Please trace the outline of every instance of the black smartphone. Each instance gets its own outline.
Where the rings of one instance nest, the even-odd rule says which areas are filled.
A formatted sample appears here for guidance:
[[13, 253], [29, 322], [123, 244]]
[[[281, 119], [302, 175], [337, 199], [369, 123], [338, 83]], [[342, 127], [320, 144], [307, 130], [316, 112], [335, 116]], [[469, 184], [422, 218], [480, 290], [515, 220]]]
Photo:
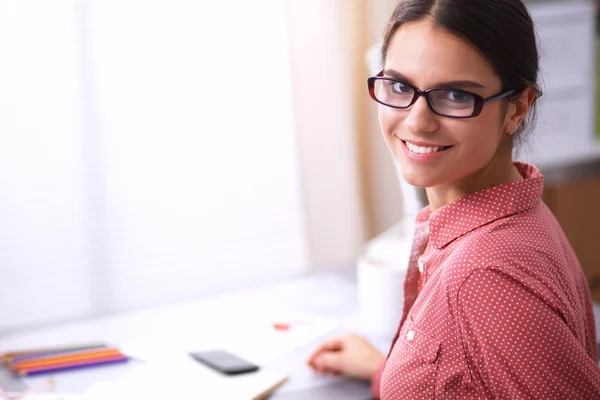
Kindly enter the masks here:
[[227, 375], [234, 375], [258, 371], [259, 367], [237, 356], [222, 350], [215, 350], [213, 351], [208, 351], [194, 352], [190, 353], [190, 356], [197, 361], [215, 370]]

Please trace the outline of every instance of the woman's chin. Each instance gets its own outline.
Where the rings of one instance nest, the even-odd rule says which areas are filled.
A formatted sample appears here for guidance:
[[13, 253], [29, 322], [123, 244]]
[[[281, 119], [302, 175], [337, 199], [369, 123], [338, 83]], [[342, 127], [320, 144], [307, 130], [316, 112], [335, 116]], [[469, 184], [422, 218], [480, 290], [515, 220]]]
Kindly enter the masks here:
[[403, 178], [406, 182], [412, 186], [425, 189], [433, 186], [435, 186], [431, 184], [427, 182], [428, 181], [421, 178], [419, 178], [407, 177], [403, 175]]
[[401, 162], [400, 167], [401, 176], [404, 180], [411, 185], [415, 187], [422, 188], [427, 188], [435, 186], [439, 184], [437, 179], [429, 173], [404, 165], [403, 166]]

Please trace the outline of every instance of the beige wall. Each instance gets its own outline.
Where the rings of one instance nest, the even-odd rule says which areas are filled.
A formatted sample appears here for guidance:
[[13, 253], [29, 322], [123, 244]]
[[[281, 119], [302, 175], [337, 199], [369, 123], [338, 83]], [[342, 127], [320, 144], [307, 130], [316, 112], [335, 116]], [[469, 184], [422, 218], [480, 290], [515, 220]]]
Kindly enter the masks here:
[[292, 55], [292, 68], [295, 116], [305, 190], [305, 202], [308, 213], [310, 242], [314, 265], [328, 265], [349, 260], [366, 238], [365, 227], [367, 223], [363, 206], [361, 184], [357, 178], [360, 168], [357, 162], [357, 140], [353, 117], [352, 57], [350, 44], [351, 32], [348, 16], [347, 0], [288, 0]]
[[368, 98], [365, 79], [369, 76], [364, 53], [378, 38], [384, 23], [395, 2], [388, 0], [288, 0], [292, 56], [292, 68], [296, 127], [299, 144], [313, 263], [318, 266], [347, 262], [357, 255], [363, 243], [393, 224], [400, 218], [401, 203], [398, 183], [391, 158], [379, 133], [374, 104]]
[[[365, 190], [369, 197], [371, 225], [372, 229], [371, 234], [376, 235], [387, 229], [402, 218], [402, 196], [393, 159], [381, 135], [377, 115], [377, 105], [369, 99], [366, 109], [368, 116], [368, 157], [363, 163], [368, 172], [368, 176], [365, 186]], [[380, 40], [387, 21], [398, 0], [369, 0], [370, 10], [370, 28], [367, 34], [369, 38], [369, 45], [372, 46]]]

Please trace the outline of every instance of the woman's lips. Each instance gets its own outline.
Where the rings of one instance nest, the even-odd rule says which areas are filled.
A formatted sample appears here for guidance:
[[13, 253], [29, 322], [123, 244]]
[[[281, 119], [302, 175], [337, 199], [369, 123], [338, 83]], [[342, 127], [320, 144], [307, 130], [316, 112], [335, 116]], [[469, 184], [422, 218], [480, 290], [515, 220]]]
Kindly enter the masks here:
[[446, 150], [453, 146], [446, 146], [440, 145], [421, 142], [411, 142], [403, 140], [402, 141], [412, 153], [417, 154], [427, 154], [434, 153]]
[[410, 160], [422, 163], [431, 161], [439, 158], [447, 154], [449, 150], [453, 148], [453, 146], [446, 146], [436, 145], [430, 144], [426, 146], [418, 145], [413, 142], [404, 141], [400, 139], [401, 141], [403, 150]]

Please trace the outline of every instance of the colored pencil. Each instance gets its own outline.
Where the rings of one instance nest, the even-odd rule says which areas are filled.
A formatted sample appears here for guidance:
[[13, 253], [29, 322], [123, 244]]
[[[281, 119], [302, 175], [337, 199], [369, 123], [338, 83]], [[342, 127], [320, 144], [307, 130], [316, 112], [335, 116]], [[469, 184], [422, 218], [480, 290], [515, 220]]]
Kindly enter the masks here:
[[70, 365], [79, 365], [92, 364], [99, 361], [111, 360], [119, 358], [126, 358], [126, 356], [119, 354], [115, 354], [113, 355], [109, 355], [102, 357], [97, 357], [80, 360], [74, 360], [54, 362], [35, 365], [31, 365], [13, 368], [10, 369], [15, 372], [24, 371], [29, 371], [41, 369], [51, 368], [58, 367], [62, 367]]
[[52, 347], [32, 349], [13, 351], [7, 352], [0, 356], [0, 360], [3, 361], [14, 358], [14, 357], [32, 355], [36, 354], [53, 352], [58, 351], [74, 351], [83, 350], [91, 348], [106, 347], [106, 344], [99, 342], [92, 342], [92, 343], [73, 345], [58, 346]]
[[34, 353], [25, 355], [17, 356], [13, 356], [7, 361], [13, 362], [17, 362], [45, 357], [52, 356], [80, 351], [96, 350], [98, 349], [107, 348], [107, 346], [103, 344], [104, 345], [97, 345], [84, 347], [73, 349], [66, 349], [50, 351], [46, 352]]
[[51, 363], [40, 365], [24, 367], [14, 369], [15, 372], [28, 371], [26, 372], [33, 371], [51, 369], [72, 366], [84, 366], [90, 364], [94, 364], [100, 362], [115, 360], [119, 359], [128, 358], [125, 356], [120, 354], [118, 355], [114, 355], [102, 357], [97, 357], [93, 359], [79, 360], [67, 361]]
[[33, 376], [52, 373], [64, 372], [79, 369], [96, 367], [101, 366], [127, 362], [129, 359], [126, 357], [122, 358], [90, 364], [72, 366], [64, 367], [50, 368], [41, 370], [31, 371], [23, 371], [18, 374], [24, 376]]
[[58, 355], [47, 356], [15, 362], [9, 362], [8, 364], [9, 368], [23, 368], [32, 366], [49, 364], [57, 362], [76, 360], [83, 360], [97, 357], [101, 357], [111, 355], [119, 355], [121, 354], [119, 350], [115, 348], [106, 348], [108, 349], [96, 350], [92, 350], [69, 353], [62, 353]]

